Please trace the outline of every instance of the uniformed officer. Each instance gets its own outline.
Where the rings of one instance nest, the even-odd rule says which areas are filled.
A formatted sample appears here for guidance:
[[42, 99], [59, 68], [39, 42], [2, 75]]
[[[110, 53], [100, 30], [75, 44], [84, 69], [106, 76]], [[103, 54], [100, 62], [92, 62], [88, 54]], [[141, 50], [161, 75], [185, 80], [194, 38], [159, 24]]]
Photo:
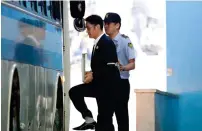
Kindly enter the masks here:
[[[79, 130], [94, 129], [95, 126], [95, 131], [114, 131], [114, 128], [112, 118], [113, 114], [115, 110], [115, 104], [119, 103], [118, 98], [119, 98], [118, 93], [116, 93], [120, 80], [120, 73], [118, 67], [117, 68], [118, 59], [115, 45], [111, 39], [103, 33], [103, 21], [101, 17], [96, 15], [92, 15], [86, 18], [86, 24], [87, 32], [90, 38], [94, 38], [95, 40], [94, 49], [93, 47], [91, 62], [91, 67], [92, 71], [87, 73], [85, 77], [84, 83], [76, 86], [70, 89], [69, 94], [70, 98], [72, 101], [75, 107], [82, 115], [85, 121], [81, 126], [74, 128], [75, 130]], [[84, 101], [84, 97], [95, 97], [97, 102], [98, 107], [98, 111], [97, 124], [95, 122], [92, 115], [91, 111], [87, 107]]]
[[129, 75], [129, 71], [134, 69], [135, 67], [135, 51], [133, 45], [128, 36], [119, 33], [119, 32], [121, 25], [121, 20], [120, 16], [116, 13], [110, 13], [112, 12], [105, 14], [104, 23], [105, 31], [113, 41], [115, 43], [117, 51], [118, 59], [120, 64], [120, 68], [121, 72], [120, 71], [121, 77], [121, 81], [120, 88], [117, 89], [117, 93], [121, 94], [120, 101], [119, 100], [120, 103], [116, 106], [115, 113], [117, 119], [118, 127], [118, 131], [129, 131], [129, 120], [128, 109], [128, 105], [130, 90]]

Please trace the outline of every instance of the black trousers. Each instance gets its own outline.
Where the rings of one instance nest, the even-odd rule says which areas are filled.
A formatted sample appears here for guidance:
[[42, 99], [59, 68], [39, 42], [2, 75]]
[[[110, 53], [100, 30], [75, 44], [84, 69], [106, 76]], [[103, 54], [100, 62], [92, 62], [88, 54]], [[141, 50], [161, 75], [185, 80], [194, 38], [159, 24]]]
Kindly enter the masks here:
[[130, 84], [128, 79], [122, 79], [120, 83], [120, 87], [118, 88], [117, 93], [119, 93], [119, 97], [120, 96], [118, 100], [117, 99], [118, 103], [116, 105], [115, 109], [115, 113], [118, 125], [118, 131], [129, 131], [129, 121], [128, 104], [130, 92]]
[[129, 127], [128, 108], [128, 104], [130, 88], [129, 82], [128, 80], [124, 80], [122, 79], [121, 81], [111, 82], [102, 82], [85, 84], [81, 84], [71, 88], [69, 92], [70, 99], [71, 99], [76, 109], [81, 113], [83, 118], [88, 117], [86, 116], [93, 117], [91, 111], [88, 109], [84, 100], [84, 97], [92, 97], [96, 98], [98, 106], [98, 107], [97, 130], [102, 129], [102, 131], [104, 130], [109, 131], [113, 131], [114, 129], [112, 117], [114, 112], [115, 113], [117, 120], [118, 126], [118, 130], [121, 131], [129, 131]]
[[86, 84], [81, 84], [71, 88], [69, 92], [70, 99], [71, 99], [76, 109], [81, 113], [83, 118], [88, 117], [86, 116], [92, 117], [92, 114], [90, 110], [88, 109], [84, 100], [84, 97], [92, 97], [96, 98], [98, 109], [97, 123], [96, 126], [95, 131], [114, 131], [113, 120], [112, 120], [114, 112], [115, 112], [115, 104], [117, 100], [117, 95], [116, 97], [115, 89], [120, 81], [121, 80], [111, 80], [110, 82], [108, 81], [93, 81], [92, 83]]

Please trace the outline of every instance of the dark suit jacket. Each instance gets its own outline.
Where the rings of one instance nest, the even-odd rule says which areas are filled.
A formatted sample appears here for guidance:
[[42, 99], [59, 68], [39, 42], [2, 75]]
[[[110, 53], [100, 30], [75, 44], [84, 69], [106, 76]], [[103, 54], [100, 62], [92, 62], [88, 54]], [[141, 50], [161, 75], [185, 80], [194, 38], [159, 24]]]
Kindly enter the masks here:
[[93, 74], [93, 79], [94, 81], [109, 82], [113, 82], [120, 79], [120, 73], [117, 67], [112, 65], [107, 65], [107, 63], [109, 63], [114, 62], [114, 63], [118, 62], [117, 54], [115, 45], [111, 39], [107, 36], [104, 34], [100, 39], [97, 44], [95, 48], [94, 54], [93, 52], [92, 54], [91, 63], [91, 67]]

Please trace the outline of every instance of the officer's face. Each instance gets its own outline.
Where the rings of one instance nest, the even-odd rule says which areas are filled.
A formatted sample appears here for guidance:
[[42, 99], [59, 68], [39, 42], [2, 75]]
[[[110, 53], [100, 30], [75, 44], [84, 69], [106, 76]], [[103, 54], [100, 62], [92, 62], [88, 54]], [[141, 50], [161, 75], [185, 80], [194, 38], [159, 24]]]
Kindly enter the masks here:
[[86, 26], [87, 32], [89, 36], [89, 38], [95, 38], [96, 34], [96, 29], [95, 25], [93, 25], [88, 22], [86, 22]]
[[104, 25], [106, 34], [110, 35], [114, 33], [118, 30], [119, 30], [119, 24], [110, 22], [110, 23], [105, 22], [105, 24]]

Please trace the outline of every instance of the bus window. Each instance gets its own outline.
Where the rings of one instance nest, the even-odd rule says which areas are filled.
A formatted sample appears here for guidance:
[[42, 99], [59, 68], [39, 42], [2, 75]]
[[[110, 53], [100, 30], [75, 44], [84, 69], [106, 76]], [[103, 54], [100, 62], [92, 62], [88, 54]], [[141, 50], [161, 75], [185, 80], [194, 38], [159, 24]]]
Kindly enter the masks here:
[[33, 11], [37, 12], [37, 1], [31, 1], [31, 7]]
[[22, 5], [22, 1], [18, 1], [19, 5]]
[[22, 5], [25, 7], [27, 7], [27, 2], [26, 1], [22, 1]]
[[50, 13], [50, 18], [53, 19], [53, 14], [52, 16], [53, 12], [53, 6], [51, 1], [50, 3], [50, 7], [49, 5]]
[[46, 1], [42, 1], [42, 3], [41, 7], [43, 15], [47, 16], [47, 8]]
[[50, 19], [51, 17], [51, 5], [50, 1], [48, 1], [46, 2], [47, 10], [47, 15]]
[[27, 3], [27, 8], [31, 10], [31, 2], [29, 0]]
[[56, 1], [52, 1], [51, 3], [52, 7], [52, 14], [51, 14], [53, 19], [56, 20], [60, 20], [60, 8], [61, 10], [60, 6], [60, 2]]
[[40, 11], [40, 14], [44, 16], [47, 16], [47, 10], [46, 1], [39, 1], [38, 3], [38, 7]]
[[27, 6], [27, 2], [25, 1], [18, 1], [20, 6], [22, 6], [26, 8]]
[[42, 15], [40, 14], [42, 14], [42, 10], [41, 5], [42, 7], [42, 1], [37, 1], [37, 8], [38, 14]]
[[27, 4], [27, 8], [30, 10], [32, 10], [31, 1], [28, 1]]
[[20, 2], [18, 1], [12, 0], [11, 2], [16, 5], [20, 5]]

